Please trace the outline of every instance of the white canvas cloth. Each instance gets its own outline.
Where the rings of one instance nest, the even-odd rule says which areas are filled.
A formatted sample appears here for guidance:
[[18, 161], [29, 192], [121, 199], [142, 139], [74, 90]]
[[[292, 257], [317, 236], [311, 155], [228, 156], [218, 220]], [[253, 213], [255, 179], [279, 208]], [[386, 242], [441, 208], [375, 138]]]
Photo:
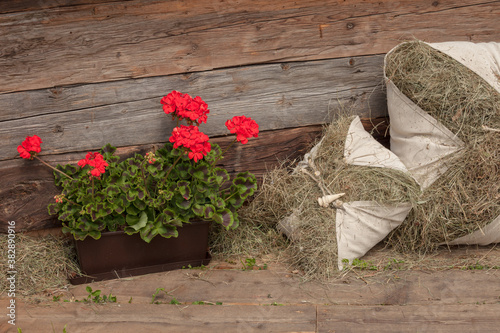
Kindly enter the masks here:
[[410, 173], [420, 185], [424, 189], [430, 186], [442, 174], [448, 169], [443, 158], [460, 150], [464, 144], [460, 139], [443, 125], [415, 104], [407, 97], [389, 80], [387, 83], [387, 91], [388, 109], [390, 120], [391, 151], [399, 157]]
[[[411, 209], [411, 204], [386, 205], [371, 201], [354, 201], [356, 202], [343, 203], [342, 207], [336, 211], [336, 232], [338, 251], [338, 263], [339, 269], [343, 268], [342, 259], [348, 259], [351, 263], [353, 259], [360, 258], [364, 255], [403, 222]], [[406, 167], [396, 155], [373, 138], [364, 128], [358, 116], [352, 122], [349, 128], [345, 142], [344, 157], [347, 164], [353, 165], [394, 169], [403, 172], [407, 172]]]
[[[412, 207], [408, 204], [392, 205], [384, 205], [370, 201], [356, 201], [348, 203], [342, 203], [341, 207], [336, 211], [336, 235], [338, 246], [339, 270], [343, 267], [342, 259], [352, 260], [361, 257], [383, 239], [395, 228], [403, 222]], [[364, 128], [359, 117], [355, 117], [351, 123], [346, 136], [344, 148], [344, 157], [347, 164], [372, 167], [389, 168], [404, 172], [408, 172], [406, 168], [397, 156], [374, 139]], [[278, 229], [287, 235], [293, 240], [299, 239], [298, 229], [301, 221], [297, 219], [296, 211], [289, 216], [278, 223]], [[314, 159], [322, 142], [322, 140], [309, 151], [293, 172], [297, 172], [301, 168], [309, 167], [308, 158]]]
[[[495, 243], [500, 243], [500, 215], [492, 222], [483, 228], [476, 231], [470, 234], [456, 239], [452, 241], [447, 243], [447, 245], [479, 245], [483, 246]], [[446, 243], [442, 243], [444, 244], [439, 245], [446, 245]]]
[[427, 44], [436, 49], [448, 55], [473, 71], [481, 77], [495, 89], [500, 92], [500, 43], [491, 42], [487, 43], [457, 42], [445, 42], [441, 43], [433, 43]]
[[390, 168], [404, 172], [408, 171], [406, 167], [396, 155], [373, 138], [364, 128], [359, 117], [355, 117], [349, 128], [345, 142], [344, 156], [346, 163], [352, 165]]
[[[415, 104], [408, 98], [386, 77], [388, 109], [390, 120], [391, 149], [401, 160], [423, 189], [427, 188], [447, 170], [446, 157], [460, 151], [464, 143], [449, 130]], [[500, 43], [444, 42], [446, 43], [432, 43], [428, 45], [450, 56], [473, 71], [480, 76], [495, 89], [500, 92]], [[500, 216], [482, 229], [448, 243], [449, 245], [470, 244], [486, 245], [500, 241]], [[391, 50], [386, 57], [392, 52]]]
[[338, 209], [336, 215], [336, 231], [338, 251], [338, 265], [339, 269], [343, 268], [343, 259], [348, 259], [351, 263], [353, 259], [360, 258], [381, 241], [394, 229], [402, 223], [412, 208], [410, 204], [388, 205], [384, 205], [371, 201], [355, 201], [357, 202], [344, 203], [342, 209]]

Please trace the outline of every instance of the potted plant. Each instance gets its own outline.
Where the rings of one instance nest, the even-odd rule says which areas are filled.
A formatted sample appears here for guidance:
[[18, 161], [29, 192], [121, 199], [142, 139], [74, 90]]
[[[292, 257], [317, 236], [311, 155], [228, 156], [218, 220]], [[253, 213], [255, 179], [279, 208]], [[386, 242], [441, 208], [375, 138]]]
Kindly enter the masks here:
[[[36, 158], [54, 170], [55, 184], [63, 190], [48, 207], [49, 214], [56, 214], [62, 222], [62, 232], [71, 234], [75, 240], [82, 270], [87, 274], [100, 278], [99, 274], [114, 275], [128, 275], [144, 272], [137, 267], [148, 266], [147, 272], [175, 268], [180, 265], [201, 264], [206, 257], [209, 222], [218, 223], [228, 229], [237, 227], [239, 223], [237, 210], [257, 189], [256, 177], [248, 172], [242, 172], [231, 178], [226, 170], [215, 165], [223, 156], [220, 146], [209, 142], [209, 137], [199, 130], [199, 125], [206, 122], [209, 111], [206, 103], [199, 97], [193, 97], [173, 91], [161, 99], [164, 112], [170, 115], [177, 123], [168, 142], [162, 148], [143, 155], [138, 154], [123, 160], [114, 154], [116, 148], [107, 143], [99, 152], [89, 152], [76, 166], [71, 164], [52, 167], [39, 158], [41, 139], [37, 136], [28, 137], [18, 148], [21, 157], [28, 159]], [[250, 118], [239, 116], [227, 121], [226, 126], [236, 137], [233, 142], [247, 143], [249, 137], [258, 137], [258, 124]], [[111, 237], [128, 235], [125, 245], [118, 245]], [[153, 254], [142, 256], [143, 249], [138, 249], [146, 244], [153, 249]], [[161, 239], [168, 239], [173, 247], [160, 247]], [[196, 241], [183, 240], [191, 229]], [[117, 252], [119, 258], [106, 258], [110, 252]], [[81, 252], [90, 247], [91, 254], [86, 257]], [[128, 263], [129, 257], [138, 257], [135, 263]], [[132, 249], [131, 253], [125, 254], [126, 249]], [[106, 250], [105, 246], [111, 246], [112, 250]], [[110, 263], [112, 272], [106, 268]], [[183, 120], [187, 125], [180, 125]]]

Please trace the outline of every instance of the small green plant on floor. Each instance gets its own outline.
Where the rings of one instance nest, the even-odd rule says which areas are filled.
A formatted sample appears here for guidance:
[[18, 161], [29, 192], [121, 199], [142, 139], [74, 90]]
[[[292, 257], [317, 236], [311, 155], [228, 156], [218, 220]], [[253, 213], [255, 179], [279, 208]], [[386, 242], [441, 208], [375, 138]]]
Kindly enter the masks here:
[[90, 286], [86, 286], [86, 290], [88, 294], [87, 298], [83, 299], [82, 302], [87, 303], [103, 304], [108, 303], [115, 303], [117, 302], [117, 298], [110, 293], [109, 295], [105, 295], [101, 296], [101, 290], [93, 290]]
[[220, 302], [214, 302], [216, 303], [205, 301], [196, 301], [191, 303], [194, 305], [221, 305], [224, 303]]
[[357, 259], [353, 259], [352, 263], [350, 265], [348, 259], [343, 259], [342, 261], [344, 268], [342, 269], [347, 270], [355, 268], [362, 270], [378, 270], [378, 267], [371, 262], [369, 262], [359, 259], [355, 258]]
[[175, 297], [171, 299], [170, 304], [179, 305], [181, 304]]
[[258, 265], [256, 265], [256, 259], [254, 258], [246, 258], [244, 263], [242, 260], [241, 262], [243, 266], [243, 270], [252, 270], [256, 269], [261, 270], [267, 270], [267, 264], [263, 264], [262, 266]]
[[283, 306], [285, 305], [280, 303], [274, 302], [269, 305], [271, 306]]
[[[63, 328], [63, 332], [62, 330], [63, 333], [67, 333], [66, 327], [68, 326], [66, 324]], [[22, 329], [21, 328], [17, 328], [17, 331], [18, 333], [22, 333]], [[55, 332], [54, 326], [53, 328], [53, 332]]]
[[406, 261], [395, 259], [393, 258], [392, 260], [391, 258], [386, 266], [384, 266], [384, 270], [398, 270], [402, 268], [401, 266], [406, 263], [404, 262]]
[[[88, 296], [82, 300], [74, 300], [74, 302], [92, 303], [99, 304], [111, 303], [115, 303], [117, 302], [117, 298], [110, 293], [109, 295], [102, 295], [101, 297], [101, 290], [92, 290], [91, 286], [86, 286], [86, 291], [88, 292]], [[53, 302], [59, 302], [61, 299], [62, 295], [57, 295], [59, 296], [53, 296]], [[65, 302], [70, 302], [72, 301], [66, 299], [62, 301]], [[132, 297], [129, 302], [130, 304], [132, 299]]]
[[189, 264], [190, 265], [184, 266], [183, 265], [182, 269], [195, 269], [204, 270], [208, 269], [208, 267], [202, 264], [203, 265], [194, 267]]
[[[170, 304], [180, 304], [169, 292], [164, 289], [166, 288], [157, 288], [155, 292], [152, 296], [151, 304], [163, 304], [163, 302], [159, 301], [156, 300], [156, 297], [162, 292], [166, 294], [167, 296], [172, 297], [172, 301], [171, 299]], [[172, 303], [173, 302], [175, 303]]]

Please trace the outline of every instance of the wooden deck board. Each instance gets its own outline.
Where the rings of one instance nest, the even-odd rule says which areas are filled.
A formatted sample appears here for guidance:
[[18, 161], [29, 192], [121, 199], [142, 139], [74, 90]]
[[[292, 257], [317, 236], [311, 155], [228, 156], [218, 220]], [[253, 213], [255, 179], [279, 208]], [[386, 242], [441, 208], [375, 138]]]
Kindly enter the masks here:
[[[184, 306], [161, 304], [163, 305], [126, 304], [89, 305], [72, 303], [42, 306], [21, 306], [19, 312], [19, 319], [16, 326], [22, 329], [22, 333], [41, 332], [52, 332], [53, 326], [56, 332], [61, 332], [63, 327], [67, 324], [66, 331], [72, 333], [83, 332], [188, 332], [316, 332], [316, 306], [253, 306], [237, 305], [233, 306], [215, 305], [194, 305]], [[0, 325], [0, 330], [4, 333], [6, 328], [10, 328], [8, 332], [15, 331], [3, 321]]]
[[425, 332], [442, 333], [447, 332], [451, 333], [462, 332], [498, 332], [500, 325], [500, 304], [486, 305], [476, 304], [478, 305], [439, 305], [417, 306], [361, 306], [357, 307], [333, 306], [318, 306], [318, 333], [346, 332], [344, 333], [383, 332]]
[[[106, 293], [112, 292], [123, 302], [129, 301], [132, 296], [132, 302], [146, 304], [152, 302], [152, 296], [159, 287], [170, 292], [170, 297], [161, 292], [156, 300], [167, 304], [174, 297], [177, 301], [187, 304], [198, 301], [219, 302], [226, 304], [258, 304], [263, 305], [275, 303], [290, 305], [313, 304], [358, 305], [427, 305], [435, 303], [444, 304], [473, 304], [480, 303], [495, 304], [500, 301], [500, 273], [496, 270], [488, 272], [478, 272], [458, 270], [438, 271], [392, 271], [365, 279], [358, 279], [354, 276], [325, 284], [313, 281], [302, 283], [299, 276], [283, 270], [270, 270], [252, 271], [211, 269], [204, 271], [196, 269], [187, 269], [125, 279], [92, 283], [92, 289], [99, 289]], [[81, 285], [71, 289], [71, 295], [76, 299], [81, 299], [88, 294], [85, 290], [86, 285]]]
[[[209, 270], [187, 269], [147, 275], [126, 279], [99, 282], [88, 284], [94, 290], [102, 290], [103, 295], [111, 293], [117, 297], [117, 302], [100, 305], [73, 302], [87, 297], [86, 285], [71, 287], [69, 292], [61, 294], [59, 302], [54, 302], [50, 293], [38, 298], [40, 303], [30, 303], [21, 299], [17, 299], [16, 324], [25, 333], [59, 331], [67, 324], [67, 332], [111, 331], [130, 332], [142, 331], [157, 332], [396, 332], [496, 332], [500, 323], [498, 312], [500, 308], [500, 272], [496, 270], [467, 271], [452, 269], [444, 271], [392, 270], [373, 275], [366, 272], [350, 273], [326, 283], [317, 281], [301, 282], [299, 276], [291, 273], [281, 264], [270, 265], [268, 270], [245, 271], [235, 268], [239, 265], [217, 261], [208, 266]], [[0, 325], [1, 332], [18, 332], [3, 320]], [[485, 249], [476, 252], [496, 259], [498, 254]], [[4, 295], [0, 300], [0, 306], [5, 309], [9, 299]], [[152, 303], [157, 288], [165, 288], [169, 293], [158, 292]], [[178, 301], [177, 305], [168, 304], [173, 297]], [[203, 305], [193, 304], [200, 301], [211, 303]], [[454, 256], [461, 255], [459, 250]]]

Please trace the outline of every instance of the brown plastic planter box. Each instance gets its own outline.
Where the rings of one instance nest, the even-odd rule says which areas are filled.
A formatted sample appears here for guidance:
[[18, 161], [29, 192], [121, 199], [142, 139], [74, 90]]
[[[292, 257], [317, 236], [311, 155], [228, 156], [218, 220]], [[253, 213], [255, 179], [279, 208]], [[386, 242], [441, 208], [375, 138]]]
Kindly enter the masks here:
[[179, 234], [177, 238], [165, 238], [157, 235], [149, 244], [142, 240], [138, 234], [128, 235], [121, 231], [104, 233], [99, 240], [88, 237], [82, 241], [75, 241], [79, 261], [83, 276], [70, 279], [71, 284], [80, 284], [152, 273], [177, 269], [190, 265], [194, 267], [208, 264], [211, 258], [208, 249], [209, 222], [197, 221], [190, 224], [185, 224], [178, 230]]

